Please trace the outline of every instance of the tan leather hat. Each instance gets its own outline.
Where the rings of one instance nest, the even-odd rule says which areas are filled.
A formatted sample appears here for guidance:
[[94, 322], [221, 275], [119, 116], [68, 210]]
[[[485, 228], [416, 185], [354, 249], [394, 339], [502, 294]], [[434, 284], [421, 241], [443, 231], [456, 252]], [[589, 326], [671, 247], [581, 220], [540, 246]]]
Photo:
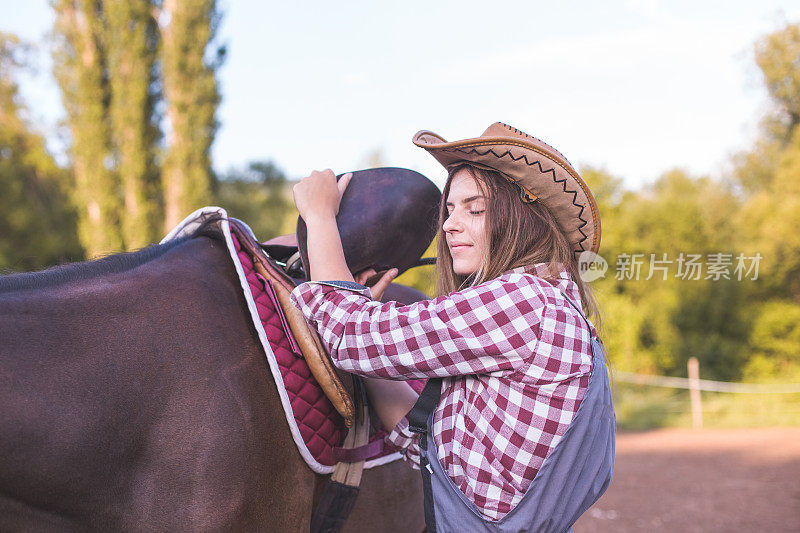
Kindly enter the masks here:
[[496, 122], [487, 128], [480, 137], [451, 142], [432, 132], [424, 130], [414, 134], [413, 143], [425, 149], [446, 168], [462, 162], [467, 162], [475, 166], [497, 171], [520, 187], [522, 201], [527, 203], [539, 201], [549, 209], [572, 244], [576, 254], [586, 251], [598, 253], [601, 229], [597, 204], [589, 188], [565, 157], [559, 152], [544, 142], [502, 122]]

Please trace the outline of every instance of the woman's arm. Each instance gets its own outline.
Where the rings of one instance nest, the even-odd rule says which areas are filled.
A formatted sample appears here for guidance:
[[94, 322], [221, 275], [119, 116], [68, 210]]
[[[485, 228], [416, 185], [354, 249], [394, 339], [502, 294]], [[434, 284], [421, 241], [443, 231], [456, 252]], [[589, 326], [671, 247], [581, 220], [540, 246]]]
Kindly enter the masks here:
[[311, 215], [305, 220], [307, 228], [307, 247], [310, 266], [311, 280], [317, 281], [324, 280], [334, 280], [355, 281], [347, 266], [335, 217], [328, 214]]
[[398, 381], [362, 376], [362, 379], [366, 386], [371, 405], [377, 413], [387, 431], [391, 431], [398, 423], [411, 409], [419, 397], [416, 391], [405, 381]]
[[336, 220], [342, 196], [353, 174], [347, 172], [337, 182], [335, 174], [329, 169], [321, 171], [314, 171], [293, 187], [293, 194], [296, 206], [307, 227], [307, 247], [310, 266], [310, 280], [335, 280], [354, 281], [346, 263]]
[[337, 367], [356, 374], [393, 379], [407, 379], [461, 375], [519, 370], [525, 363], [532, 361], [545, 301], [532, 276], [510, 273], [485, 283], [430, 300], [424, 300], [404, 307], [397, 302], [378, 303], [371, 300], [368, 289], [315, 282], [301, 284], [292, 291], [291, 299], [320, 335]]

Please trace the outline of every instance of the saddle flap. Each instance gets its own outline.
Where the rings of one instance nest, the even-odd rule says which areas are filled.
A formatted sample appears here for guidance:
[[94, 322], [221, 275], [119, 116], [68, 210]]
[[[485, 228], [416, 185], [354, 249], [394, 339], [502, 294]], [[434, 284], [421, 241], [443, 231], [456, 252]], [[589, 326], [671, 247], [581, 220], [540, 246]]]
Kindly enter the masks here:
[[241, 222], [231, 218], [230, 227], [243, 249], [251, 256], [257, 272], [269, 281], [291, 331], [286, 333], [292, 335], [312, 374], [336, 410], [343, 417], [346, 427], [351, 427], [355, 416], [355, 412], [352, 396], [342, 382], [317, 332], [309, 326], [301, 312], [290, 301], [291, 290], [296, 286], [295, 281], [285, 273], [275, 261], [265, 253], [261, 246]]

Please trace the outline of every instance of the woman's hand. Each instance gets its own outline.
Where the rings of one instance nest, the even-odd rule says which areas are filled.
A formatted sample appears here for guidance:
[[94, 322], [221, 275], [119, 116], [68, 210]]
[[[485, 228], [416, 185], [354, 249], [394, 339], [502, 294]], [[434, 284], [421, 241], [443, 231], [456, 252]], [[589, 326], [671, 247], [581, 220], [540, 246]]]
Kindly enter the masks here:
[[[392, 281], [398, 274], [398, 268], [393, 268], [382, 273], [381, 277], [375, 282], [369, 279], [377, 276], [378, 273], [372, 268], [365, 270], [356, 275], [355, 280], [358, 283], [369, 287], [374, 300], [376, 301], [380, 301], [385, 290]], [[367, 285], [368, 280], [372, 282], [372, 285]]]
[[313, 217], [328, 218], [335, 218], [338, 212], [342, 196], [353, 174], [348, 172], [342, 176], [338, 182], [331, 169], [326, 169], [322, 171], [314, 171], [307, 177], [303, 179], [293, 187], [294, 201], [300, 215], [307, 224]]

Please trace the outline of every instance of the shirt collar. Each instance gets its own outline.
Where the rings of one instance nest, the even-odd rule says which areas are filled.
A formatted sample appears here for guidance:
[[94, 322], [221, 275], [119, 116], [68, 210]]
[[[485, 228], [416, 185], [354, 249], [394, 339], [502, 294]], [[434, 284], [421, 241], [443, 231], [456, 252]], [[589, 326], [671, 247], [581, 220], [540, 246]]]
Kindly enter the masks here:
[[[572, 299], [578, 306], [582, 306], [578, 285], [573, 279], [568, 270], [560, 263], [561, 270], [556, 280], [549, 282], [558, 288], [566, 296]], [[515, 268], [506, 272], [523, 273], [528, 273], [544, 279], [553, 279], [547, 263], [536, 263], [529, 265]]]

